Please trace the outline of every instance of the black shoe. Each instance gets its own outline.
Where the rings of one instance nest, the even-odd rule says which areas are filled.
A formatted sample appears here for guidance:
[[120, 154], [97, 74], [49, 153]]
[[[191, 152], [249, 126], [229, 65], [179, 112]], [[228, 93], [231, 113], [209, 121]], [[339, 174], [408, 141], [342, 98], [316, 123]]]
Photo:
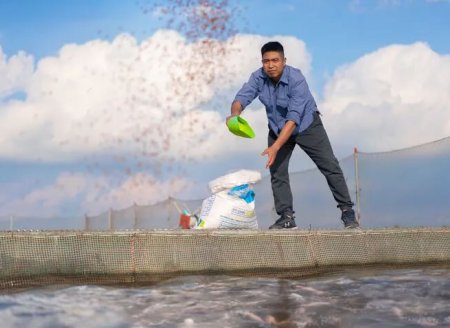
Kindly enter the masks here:
[[360, 227], [360, 226], [356, 219], [354, 210], [350, 208], [351, 209], [344, 210], [342, 213], [341, 220], [343, 221], [345, 229], [356, 229]]
[[274, 224], [269, 227], [269, 229], [292, 229], [297, 228], [295, 221], [295, 218], [293, 214], [283, 214]]

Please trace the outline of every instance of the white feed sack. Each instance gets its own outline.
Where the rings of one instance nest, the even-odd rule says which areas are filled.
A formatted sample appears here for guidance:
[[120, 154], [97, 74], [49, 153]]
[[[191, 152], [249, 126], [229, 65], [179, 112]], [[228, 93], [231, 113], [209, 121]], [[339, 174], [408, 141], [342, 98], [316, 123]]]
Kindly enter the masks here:
[[257, 229], [258, 227], [255, 211], [255, 194], [251, 185], [261, 180], [261, 174], [256, 171], [242, 170], [217, 178], [209, 183], [209, 187], [214, 194], [203, 201], [198, 223], [195, 229]]

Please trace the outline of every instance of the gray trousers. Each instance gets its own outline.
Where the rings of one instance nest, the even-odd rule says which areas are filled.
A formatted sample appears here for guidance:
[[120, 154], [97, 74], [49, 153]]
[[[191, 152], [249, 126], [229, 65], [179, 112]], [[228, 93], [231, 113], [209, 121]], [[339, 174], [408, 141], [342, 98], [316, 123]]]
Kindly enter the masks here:
[[[280, 149], [277, 154], [275, 161], [270, 168], [271, 180], [276, 212], [280, 215], [286, 212], [293, 212], [293, 199], [290, 185], [288, 169], [290, 159], [296, 144], [311, 158], [321, 172], [325, 177], [334, 198], [341, 209], [350, 208], [354, 205], [350, 197], [347, 185], [338, 161], [334, 155], [330, 142], [318, 113], [316, 111], [312, 124], [304, 131], [290, 138]], [[268, 140], [268, 145], [271, 146], [275, 141], [277, 137], [273, 131], [269, 131]]]

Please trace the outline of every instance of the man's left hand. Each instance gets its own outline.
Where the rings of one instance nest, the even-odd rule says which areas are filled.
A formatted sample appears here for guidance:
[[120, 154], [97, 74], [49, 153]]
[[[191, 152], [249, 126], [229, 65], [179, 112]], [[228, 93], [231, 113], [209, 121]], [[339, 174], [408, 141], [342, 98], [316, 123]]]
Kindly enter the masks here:
[[268, 156], [268, 159], [266, 164], [266, 168], [269, 168], [274, 162], [276, 158], [279, 148], [274, 145], [271, 145], [273, 146], [267, 148], [263, 151], [261, 155], [263, 156], [266, 155]]

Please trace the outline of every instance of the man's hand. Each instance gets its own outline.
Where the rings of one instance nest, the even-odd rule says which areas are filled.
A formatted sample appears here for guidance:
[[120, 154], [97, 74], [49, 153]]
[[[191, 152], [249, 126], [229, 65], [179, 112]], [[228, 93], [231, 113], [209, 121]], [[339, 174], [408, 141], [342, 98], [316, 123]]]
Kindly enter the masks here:
[[231, 114], [226, 119], [226, 124], [228, 123], [229, 119], [233, 118], [231, 117], [239, 116], [241, 113], [243, 109], [239, 101], [236, 100], [232, 103], [230, 112]]
[[238, 115], [231, 115], [227, 117], [226, 120], [226, 124], [228, 124], [228, 121], [232, 118], [236, 116], [240, 116]]
[[269, 168], [274, 162], [276, 158], [277, 154], [279, 150], [286, 142], [290, 137], [296, 126], [296, 122], [288, 120], [285, 124], [279, 135], [274, 143], [269, 147], [265, 149], [261, 155], [268, 155], [268, 160], [265, 168]]
[[270, 167], [271, 167], [275, 160], [279, 149], [276, 144], [275, 144], [270, 147], [266, 148], [262, 153], [261, 155], [263, 156], [267, 154], [268, 158], [266, 165], [266, 169]]

